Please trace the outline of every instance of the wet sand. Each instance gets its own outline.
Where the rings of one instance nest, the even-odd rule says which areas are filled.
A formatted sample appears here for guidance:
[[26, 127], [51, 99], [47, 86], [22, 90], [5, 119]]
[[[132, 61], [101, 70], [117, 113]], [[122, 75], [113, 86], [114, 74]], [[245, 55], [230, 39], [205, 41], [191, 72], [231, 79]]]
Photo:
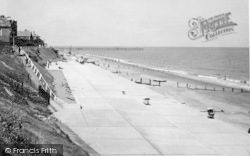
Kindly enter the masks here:
[[[139, 82], [142, 77], [144, 85], [148, 85], [149, 79], [163, 79], [168, 81], [160, 86], [154, 86], [158, 84], [158, 83], [152, 81], [151, 89], [161, 94], [170, 96], [179, 101], [193, 108], [203, 111], [207, 110], [208, 107], [213, 107], [217, 111], [223, 110], [224, 112], [215, 112], [215, 118], [223, 121], [233, 125], [247, 132], [250, 127], [250, 95], [249, 91], [245, 91], [241, 94], [241, 90], [236, 88], [232, 92], [232, 88], [227, 85], [223, 86], [223, 85], [204, 82], [190, 78], [174, 75], [170, 73], [163, 73], [158, 71], [154, 71], [130, 66], [125, 64], [117, 64], [117, 62], [108, 62], [101, 59], [97, 59], [95, 58], [99, 66], [128, 79]], [[179, 82], [179, 87], [177, 87], [177, 82]], [[188, 83], [189, 88], [186, 87], [187, 83]]]

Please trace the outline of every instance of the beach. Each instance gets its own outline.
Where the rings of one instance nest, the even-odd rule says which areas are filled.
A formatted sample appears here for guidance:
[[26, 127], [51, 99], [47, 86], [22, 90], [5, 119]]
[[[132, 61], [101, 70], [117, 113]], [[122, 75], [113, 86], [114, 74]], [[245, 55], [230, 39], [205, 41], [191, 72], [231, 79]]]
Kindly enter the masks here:
[[[250, 110], [249, 87], [245, 84], [241, 85], [221, 80], [213, 81], [209, 79], [199, 78], [194, 78], [189, 76], [167, 72], [158, 71], [154, 70], [149, 70], [145, 68], [136, 66], [132, 66], [123, 62], [119, 62], [101, 57], [93, 56], [87, 56], [91, 59], [95, 60], [99, 66], [130, 80], [139, 82], [142, 77], [144, 85], [148, 85], [149, 79], [154, 80], [152, 79], [168, 80], [160, 86], [155, 86], [152, 84], [149, 88], [163, 95], [168, 95], [182, 103], [198, 110], [201, 111], [207, 110], [207, 108], [212, 107], [217, 111], [220, 111], [215, 114], [217, 119], [227, 122], [237, 127], [246, 131], [250, 128]], [[242, 94], [241, 88], [245, 88]], [[179, 87], [177, 87], [177, 82], [179, 82]], [[154, 83], [156, 85], [159, 83]], [[189, 88], [187, 88], [187, 83]], [[222, 110], [224, 112], [219, 112]]]
[[[241, 126], [236, 127], [235, 120], [228, 122], [223, 121], [223, 115], [216, 111], [214, 119], [207, 118], [206, 107], [208, 103], [199, 103], [204, 100], [213, 103], [214, 109], [224, 109], [224, 114], [228, 113], [226, 108], [217, 100], [210, 99], [196, 93], [192, 89], [188, 89], [180, 86], [177, 88], [175, 83], [170, 83], [169, 77], [167, 82], [163, 82], [161, 86], [157, 86], [157, 82], [153, 82], [149, 86], [145, 77], [142, 83], [138, 83], [142, 75], [148, 78], [157, 79], [157, 73], [150, 74], [139, 72], [140, 69], [125, 69], [116, 66], [109, 61], [108, 64], [90, 57], [88, 62], [82, 63], [76, 61], [76, 56], [65, 56], [71, 58], [66, 62], [57, 62], [63, 73], [76, 100], [75, 104], [69, 103], [65, 103], [62, 110], [53, 113], [60, 121], [66, 125], [95, 151], [101, 155], [235, 155], [239, 154], [248, 156], [249, 152], [250, 139], [248, 134], [242, 123], [237, 123]], [[145, 103], [145, 98], [149, 98], [149, 104]], [[172, 78], [177, 81], [176, 75]], [[134, 76], [132, 82], [130, 76]], [[213, 92], [207, 90], [206, 92]], [[212, 102], [217, 101], [217, 103]]]

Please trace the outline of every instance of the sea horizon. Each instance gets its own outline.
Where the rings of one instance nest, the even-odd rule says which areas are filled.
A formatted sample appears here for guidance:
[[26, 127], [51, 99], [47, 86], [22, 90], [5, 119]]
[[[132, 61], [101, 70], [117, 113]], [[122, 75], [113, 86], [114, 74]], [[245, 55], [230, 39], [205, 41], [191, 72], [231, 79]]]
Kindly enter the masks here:
[[226, 78], [236, 82], [245, 81], [249, 81], [249, 47], [140, 47], [132, 46], [128, 47], [110, 46], [81, 46], [77, 47], [73, 46], [70, 47], [65, 46], [61, 47], [53, 47], [59, 49], [64, 49], [65, 52], [69, 51], [76, 52], [80, 54], [87, 54], [113, 58], [122, 60], [124, 61], [142, 64], [147, 66], [160, 68], [193, 75], [198, 75], [214, 77], [219, 78]]
[[93, 48], [96, 47], [96, 48], [103, 47], [137, 47], [152, 48], [244, 48], [249, 49], [249, 45], [248, 47], [244, 47], [238, 46], [240, 47], [235, 46], [231, 47], [227, 46], [228, 47], [224, 46], [226, 47], [221, 46], [215, 47], [217, 46], [210, 47], [212, 46], [118, 46], [120, 45], [114, 46], [103, 46], [99, 45], [93, 46], [83, 46], [67, 45], [51, 45], [51, 47], [58, 48], [68, 48], [66, 47], [71, 48], [69, 47], [74, 48], [78, 48], [93, 47]]

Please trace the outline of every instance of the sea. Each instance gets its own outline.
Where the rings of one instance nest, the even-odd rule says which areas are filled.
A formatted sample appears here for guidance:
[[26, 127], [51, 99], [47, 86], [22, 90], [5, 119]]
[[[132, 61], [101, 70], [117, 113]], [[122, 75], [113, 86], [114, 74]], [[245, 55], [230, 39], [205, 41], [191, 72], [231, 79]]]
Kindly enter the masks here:
[[[121, 61], [140, 64], [146, 66], [155, 68], [164, 69], [178, 73], [209, 77], [212, 78], [225, 78], [232, 81], [239, 82], [249, 81], [249, 47], [245, 48], [217, 47], [71, 47], [70, 51], [80, 54], [86, 54], [95, 55], [117, 59]], [[69, 52], [69, 47], [65, 47]], [[58, 49], [64, 48], [62, 47], [58, 47]]]

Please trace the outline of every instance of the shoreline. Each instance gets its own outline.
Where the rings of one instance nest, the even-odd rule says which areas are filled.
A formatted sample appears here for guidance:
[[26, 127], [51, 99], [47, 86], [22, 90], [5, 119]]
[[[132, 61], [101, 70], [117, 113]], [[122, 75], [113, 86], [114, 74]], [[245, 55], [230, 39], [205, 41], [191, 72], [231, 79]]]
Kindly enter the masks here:
[[168, 70], [157, 67], [152, 67], [145, 65], [137, 63], [128, 62], [124, 60], [109, 57], [105, 57], [96, 55], [85, 54], [87, 55], [77, 54], [77, 56], [85, 56], [94, 57], [94, 58], [110, 60], [111, 62], [115, 62], [120, 64], [134, 66], [133, 68], [140, 68], [157, 72], [161, 72], [165, 74], [171, 74], [176, 76], [185, 78], [186, 79], [190, 79], [196, 81], [200, 81], [206, 83], [210, 83], [211, 85], [215, 85], [229, 87], [240, 89], [243, 88], [241, 89], [247, 90], [248, 93], [250, 90], [250, 81], [246, 81], [246, 83], [243, 83], [239, 80], [230, 79], [224, 80], [222, 78], [210, 76], [208, 75], [200, 75], [188, 74], [187, 72], [175, 70]]

